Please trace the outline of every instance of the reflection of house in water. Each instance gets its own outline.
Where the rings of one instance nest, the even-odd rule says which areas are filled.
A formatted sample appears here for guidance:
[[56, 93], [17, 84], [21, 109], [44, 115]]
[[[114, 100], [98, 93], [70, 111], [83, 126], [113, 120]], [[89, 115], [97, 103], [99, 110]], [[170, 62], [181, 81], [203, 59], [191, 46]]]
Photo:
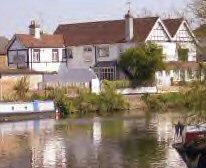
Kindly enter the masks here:
[[158, 119], [158, 123], [156, 124], [157, 128], [157, 135], [158, 141], [163, 141], [168, 142], [172, 137], [173, 139], [173, 135], [172, 124], [171, 117], [169, 117], [165, 115], [157, 114]]
[[49, 134], [41, 136], [40, 134], [38, 141], [34, 142], [33, 140], [32, 145], [32, 162], [33, 168], [39, 167], [52, 168], [60, 167], [62, 168], [66, 168], [66, 149], [65, 144], [63, 138], [56, 137], [55, 135], [51, 134]]

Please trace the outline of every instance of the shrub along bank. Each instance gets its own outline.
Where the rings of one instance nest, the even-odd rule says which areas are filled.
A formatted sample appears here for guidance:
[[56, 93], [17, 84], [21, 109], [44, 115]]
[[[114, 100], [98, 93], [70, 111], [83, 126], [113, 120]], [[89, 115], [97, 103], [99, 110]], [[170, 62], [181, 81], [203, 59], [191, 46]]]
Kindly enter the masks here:
[[112, 87], [108, 86], [106, 86], [102, 92], [98, 95], [94, 94], [87, 90], [79, 89], [79, 92], [77, 97], [69, 98], [67, 94], [61, 88], [57, 88], [53, 91], [54, 93], [48, 95], [48, 98], [52, 98], [55, 100], [56, 104], [63, 116], [64, 117], [65, 117], [71, 114], [86, 114], [94, 112], [97, 113], [106, 113], [124, 110], [124, 109], [128, 109], [128, 104], [125, 100], [122, 95], [117, 94]]
[[141, 97], [141, 98], [145, 103], [150, 111], [166, 111], [169, 109], [185, 109], [190, 112], [194, 112], [195, 115], [204, 116], [205, 118], [206, 114], [206, 83], [204, 82], [195, 82], [189, 85], [188, 89], [177, 93], [166, 93], [162, 94], [152, 95], [147, 94]]
[[44, 100], [51, 99], [55, 101], [57, 107], [61, 113], [62, 116], [65, 117], [72, 114], [76, 114], [99, 113], [107, 113], [124, 110], [129, 108], [129, 104], [126, 101], [122, 95], [116, 93], [116, 86], [111, 83], [107, 81], [103, 81], [103, 91], [98, 95], [91, 92], [85, 88], [58, 87], [54, 88], [51, 87], [41, 91], [35, 92], [31, 92], [27, 89], [29, 84], [26, 77], [18, 81], [14, 89], [15, 90], [14, 94], [3, 98], [6, 101], [23, 101]]
[[152, 95], [146, 94], [141, 97], [141, 98], [145, 103], [147, 106], [149, 110], [154, 111], [167, 111], [169, 109], [177, 109], [186, 108], [186, 103], [187, 105], [184, 94], [180, 93], [163, 93], [165, 94], [160, 94]]

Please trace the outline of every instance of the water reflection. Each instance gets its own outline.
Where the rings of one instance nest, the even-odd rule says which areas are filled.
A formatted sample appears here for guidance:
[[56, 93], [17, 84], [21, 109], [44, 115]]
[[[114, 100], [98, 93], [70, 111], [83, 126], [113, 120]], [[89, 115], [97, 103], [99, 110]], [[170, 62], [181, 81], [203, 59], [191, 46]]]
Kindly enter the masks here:
[[173, 137], [172, 128], [172, 123], [177, 119], [176, 114], [151, 114], [143, 117], [122, 117], [98, 118], [88, 119], [66, 120], [57, 122], [54, 120], [42, 120], [11, 123], [4, 123], [0, 124], [0, 168], [30, 168], [64, 168], [68, 167], [81, 168], [100, 168], [122, 168], [126, 167], [130, 168], [186, 168], [185, 164], [175, 150], [171, 146]]

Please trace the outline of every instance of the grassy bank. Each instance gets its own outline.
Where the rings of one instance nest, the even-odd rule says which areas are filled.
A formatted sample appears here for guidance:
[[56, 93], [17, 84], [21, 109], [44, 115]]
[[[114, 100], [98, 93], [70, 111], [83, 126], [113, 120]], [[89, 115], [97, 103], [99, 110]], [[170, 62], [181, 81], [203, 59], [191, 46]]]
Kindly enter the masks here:
[[61, 113], [61, 117], [66, 117], [70, 115], [82, 115], [90, 113], [96, 113], [101, 114], [121, 111], [129, 108], [129, 104], [126, 100], [122, 95], [116, 93], [115, 89], [116, 85], [114, 85], [107, 81], [104, 81], [103, 89], [99, 95], [92, 93], [88, 89], [84, 88], [70, 87], [48, 87], [44, 90], [33, 92], [29, 91], [28, 82], [26, 76], [16, 83], [14, 90], [14, 94], [9, 96], [4, 97], [4, 101], [25, 101], [42, 100], [46, 100], [50, 99], [55, 101], [56, 106]]
[[142, 101], [146, 104], [148, 109], [151, 111], [166, 111], [170, 109], [174, 109], [177, 110], [182, 109], [192, 113], [197, 116], [204, 118], [206, 117], [206, 83], [204, 82], [195, 82], [185, 87], [186, 88], [177, 93], [167, 93], [152, 95], [147, 94], [141, 97]]

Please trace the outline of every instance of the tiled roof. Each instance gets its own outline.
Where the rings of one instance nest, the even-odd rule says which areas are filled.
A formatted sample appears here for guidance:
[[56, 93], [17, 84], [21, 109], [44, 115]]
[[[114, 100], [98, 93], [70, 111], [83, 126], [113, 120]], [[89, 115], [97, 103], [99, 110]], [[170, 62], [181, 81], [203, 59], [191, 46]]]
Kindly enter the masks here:
[[40, 47], [44, 48], [55, 47], [64, 47], [64, 43], [63, 36], [61, 35], [41, 35], [41, 37], [42, 38], [38, 39], [31, 35], [21, 34], [16, 34], [15, 36], [21, 43], [22, 44], [26, 47], [32, 47], [30, 48]]
[[0, 39], [0, 55], [5, 55], [7, 52], [6, 48], [9, 42], [10, 41], [6, 38], [1, 36]]
[[[96, 44], [103, 44], [120, 43], [124, 43], [125, 41], [125, 21], [123, 20], [115, 20], [113, 21], [107, 21], [91, 22], [85, 23], [69, 24], [59, 25], [54, 34], [62, 34], [64, 37], [66, 47], [67, 46], [89, 45]], [[133, 40], [137, 42], [143, 42], [147, 37], [158, 19], [158, 17], [150, 17], [146, 18], [135, 18], [134, 21], [134, 38]]]
[[172, 37], [174, 37], [180, 26], [184, 19], [182, 18], [178, 18], [176, 19], [167, 19], [163, 20], [164, 25], [165, 25], [169, 32]]
[[54, 75], [45, 75], [44, 78], [44, 82], [47, 83], [60, 83], [77, 82], [89, 82], [93, 79], [95, 79], [97, 78], [95, 73], [91, 70], [87, 69], [67, 69], [67, 68]]

